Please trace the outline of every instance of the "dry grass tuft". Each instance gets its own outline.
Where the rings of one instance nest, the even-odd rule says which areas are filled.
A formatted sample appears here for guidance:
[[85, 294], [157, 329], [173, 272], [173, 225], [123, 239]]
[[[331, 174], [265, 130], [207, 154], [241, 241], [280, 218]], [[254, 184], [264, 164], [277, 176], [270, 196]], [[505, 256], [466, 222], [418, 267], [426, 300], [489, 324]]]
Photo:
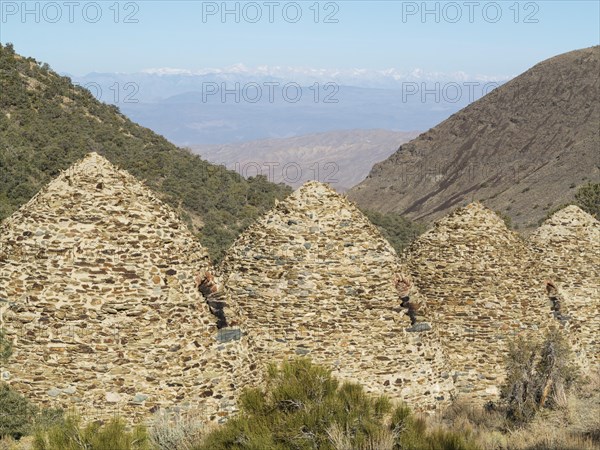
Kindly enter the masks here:
[[384, 429], [380, 430], [375, 435], [370, 437], [369, 441], [357, 447], [353, 444], [353, 440], [348, 430], [344, 430], [338, 423], [333, 423], [326, 431], [331, 443], [336, 450], [394, 450], [398, 435], [392, 431]]
[[542, 411], [529, 423], [516, 428], [506, 417], [506, 412], [500, 408], [484, 408], [462, 401], [458, 401], [451, 405], [441, 417], [430, 419], [430, 426], [444, 427], [455, 432], [469, 434], [482, 450], [600, 450], [600, 374], [596, 373], [585, 377], [578, 387], [568, 394], [558, 391], [555, 399], [555, 409]]
[[202, 440], [206, 433], [211, 431], [215, 425], [208, 425], [202, 420], [200, 416], [188, 415], [184, 416], [176, 415], [171, 415], [164, 413], [156, 414], [149, 429], [150, 441], [157, 450], [169, 450], [173, 449], [184, 450], [191, 450]]

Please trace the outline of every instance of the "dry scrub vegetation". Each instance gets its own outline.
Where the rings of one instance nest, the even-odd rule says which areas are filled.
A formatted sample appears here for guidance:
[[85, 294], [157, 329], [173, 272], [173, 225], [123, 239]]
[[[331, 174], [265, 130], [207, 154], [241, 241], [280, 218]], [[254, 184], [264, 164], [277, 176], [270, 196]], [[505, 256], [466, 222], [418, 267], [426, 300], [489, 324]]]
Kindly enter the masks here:
[[506, 415], [506, 410], [474, 406], [463, 402], [454, 403], [441, 417], [430, 419], [430, 424], [453, 430], [462, 434], [471, 436], [481, 450], [585, 450], [600, 449], [600, 372], [581, 380], [577, 387], [569, 393], [552, 409], [543, 409], [528, 423], [515, 426]]
[[[387, 398], [369, 396], [360, 385], [338, 381], [329, 370], [302, 359], [287, 361], [269, 368], [265, 387], [244, 390], [240, 399], [240, 413], [223, 425], [205, 425], [199, 416], [157, 415], [146, 425], [128, 426], [117, 418], [105, 424], [82, 424], [74, 416], [54, 414], [50, 420], [40, 420], [30, 414], [22, 416], [27, 423], [17, 420], [27, 401], [5, 385], [0, 398], [0, 428], [4, 435], [0, 442], [0, 450], [282, 450], [290, 449], [365, 450], [583, 450], [600, 449], [600, 372], [580, 376], [573, 365], [568, 346], [559, 333], [550, 333], [539, 341], [515, 339], [507, 359], [507, 375], [500, 402], [482, 407], [457, 400], [442, 413], [434, 417], [415, 414], [406, 405], [395, 404]], [[28, 429], [33, 436], [22, 436]]]

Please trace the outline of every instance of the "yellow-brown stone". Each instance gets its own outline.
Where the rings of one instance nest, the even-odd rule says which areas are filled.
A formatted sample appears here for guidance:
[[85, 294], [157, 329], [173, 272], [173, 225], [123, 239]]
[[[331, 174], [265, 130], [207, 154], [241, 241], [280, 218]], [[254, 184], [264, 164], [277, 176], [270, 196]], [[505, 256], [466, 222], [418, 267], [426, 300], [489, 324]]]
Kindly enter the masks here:
[[[402, 272], [396, 253], [375, 227], [354, 205], [327, 186], [317, 182], [309, 182], [296, 191], [243, 233], [229, 250], [220, 268], [233, 314], [240, 316], [249, 335], [251, 349], [261, 363], [304, 355], [333, 369], [334, 374], [344, 379], [360, 381], [369, 391], [379, 394], [387, 393], [394, 398], [403, 400], [422, 410], [433, 409], [449, 400], [453, 390], [451, 378], [441, 376], [449, 370], [435, 330], [408, 333], [411, 324], [394, 285], [395, 276]], [[411, 301], [419, 302], [419, 293], [412, 289]], [[407, 380], [401, 384], [394, 382], [400, 378]]]
[[[10, 373], [9, 381], [18, 391], [27, 386], [26, 396], [39, 405], [67, 408], [75, 406], [88, 419], [111, 417], [116, 411], [129, 418], [147, 415], [149, 411], [133, 402], [136, 393], [143, 393], [153, 405], [163, 408], [186, 405], [191, 409], [202, 410], [206, 416], [228, 415], [235, 410], [234, 402], [224, 402], [220, 396], [231, 398], [241, 385], [237, 352], [244, 347], [241, 341], [219, 344], [215, 337], [217, 331], [214, 318], [194, 285], [193, 274], [209, 267], [208, 255], [174, 212], [131, 175], [115, 167], [104, 158], [92, 153], [64, 172], [18, 211], [0, 225], [0, 303], [4, 328], [13, 343], [14, 353], [4, 370]], [[219, 374], [211, 379], [202, 375], [207, 371]], [[200, 396], [207, 391], [215, 392], [215, 396]], [[169, 279], [169, 286], [160, 286], [163, 279]], [[70, 393], [70, 385], [76, 386], [77, 394]]]

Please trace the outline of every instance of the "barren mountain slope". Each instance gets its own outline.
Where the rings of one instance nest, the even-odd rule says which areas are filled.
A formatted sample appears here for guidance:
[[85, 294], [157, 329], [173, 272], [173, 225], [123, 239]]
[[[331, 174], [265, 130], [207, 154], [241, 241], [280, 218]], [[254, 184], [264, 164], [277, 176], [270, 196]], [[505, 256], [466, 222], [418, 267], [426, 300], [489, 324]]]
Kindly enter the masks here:
[[406, 214], [408, 218], [430, 221], [445, 215], [454, 208], [478, 199], [488, 207], [511, 216], [514, 223], [522, 227], [532, 226], [545, 216], [548, 209], [571, 200], [579, 184], [600, 180], [600, 130], [599, 62], [600, 46], [562, 54], [542, 62], [398, 149], [389, 159], [374, 166], [367, 178], [348, 193], [358, 203], [383, 212], [394, 211]]

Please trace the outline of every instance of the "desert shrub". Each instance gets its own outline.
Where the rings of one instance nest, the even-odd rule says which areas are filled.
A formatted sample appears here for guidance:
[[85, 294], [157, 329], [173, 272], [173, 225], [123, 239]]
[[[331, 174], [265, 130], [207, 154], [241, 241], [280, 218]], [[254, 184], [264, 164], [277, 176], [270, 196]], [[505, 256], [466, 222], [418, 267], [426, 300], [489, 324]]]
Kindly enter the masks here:
[[33, 446], [34, 450], [148, 450], [152, 449], [146, 428], [138, 425], [129, 431], [121, 419], [115, 418], [103, 425], [94, 422], [82, 427], [77, 416], [69, 416], [65, 420], [46, 429], [40, 429], [36, 432]]
[[572, 204], [570, 203], [565, 203], [556, 206], [550, 209], [546, 212], [546, 215], [538, 220], [537, 225], [540, 226], [547, 220], [552, 217], [555, 213], [565, 208], [570, 205]]
[[377, 430], [364, 442], [357, 447], [353, 442], [352, 430], [344, 429], [338, 424], [334, 422], [327, 430], [327, 434], [332, 446], [336, 450], [390, 450], [394, 449], [395, 444], [397, 437], [393, 431], [385, 428], [381, 428]]
[[593, 215], [596, 219], [600, 220], [600, 183], [592, 183], [591, 182], [580, 187], [575, 194], [575, 199], [578, 206], [589, 214]]
[[539, 220], [538, 225], [540, 225], [555, 213], [572, 204], [576, 205], [589, 214], [600, 220], [600, 183], [592, 183], [591, 182], [579, 187], [575, 195], [575, 200], [572, 202], [559, 205], [549, 210], [544, 218]]
[[[507, 403], [489, 403], [485, 405], [463, 399], [457, 399], [440, 415], [428, 418], [428, 426], [451, 430], [463, 437], [470, 436], [482, 450], [591, 450], [600, 448], [600, 426], [598, 419], [600, 400], [600, 374], [592, 372], [579, 380], [566, 394], [566, 402], [552, 398], [552, 409], [548, 408], [537, 414], [529, 423], [520, 423], [518, 427], [513, 420], [507, 418]], [[544, 340], [540, 339], [540, 346]]]
[[65, 420], [64, 410], [59, 408], [43, 408], [37, 411], [32, 426], [32, 431], [40, 429], [46, 429], [51, 427], [57, 425], [63, 424]]
[[[48, 424], [55, 423], [61, 419], [63, 414], [62, 410], [45, 408], [40, 409], [34, 405], [25, 397], [13, 389], [6, 383], [0, 381], [0, 439], [4, 438], [19, 439], [24, 436], [30, 434], [34, 428], [40, 424]], [[12, 344], [6, 337], [4, 330], [0, 330], [0, 363], [6, 363], [12, 354]]]
[[6, 336], [4, 330], [0, 329], [0, 363], [6, 363], [12, 354], [12, 344], [10, 340]]
[[391, 417], [391, 427], [395, 434], [396, 438], [396, 445], [392, 448], [400, 450], [404, 449], [419, 450], [475, 450], [479, 449], [472, 436], [470, 430], [455, 430], [450, 428], [438, 426], [432, 428], [425, 418], [415, 416], [407, 405], [400, 405], [394, 411]]
[[[419, 445], [413, 448], [420, 450], [478, 450], [480, 447], [474, 442], [469, 434], [456, 432], [456, 431], [441, 428], [429, 432], [424, 444]], [[402, 448], [412, 448], [410, 447], [399, 447]]]
[[4, 383], [0, 383], [0, 438], [7, 436], [11, 437], [15, 439], [19, 439], [23, 436], [29, 434], [36, 414], [36, 409], [27, 399]]
[[508, 229], [512, 229], [513, 227], [512, 220], [511, 216], [501, 211], [495, 211], [496, 214], [503, 220], [505, 224]]
[[203, 421], [195, 417], [170, 417], [166, 414], [157, 414], [154, 419], [149, 431], [150, 440], [153, 446], [158, 450], [169, 450], [173, 449], [182, 450], [191, 450], [206, 432], [207, 426]]
[[509, 344], [509, 351], [506, 363], [507, 378], [501, 389], [501, 397], [505, 404], [508, 418], [515, 423], [520, 424], [529, 422], [541, 408], [557, 406], [558, 400], [570, 389], [577, 378], [577, 369], [573, 363], [570, 347], [559, 331], [549, 331], [541, 341], [520, 336]]
[[442, 430], [428, 431], [425, 420], [414, 416], [406, 405], [394, 406], [387, 397], [375, 397], [367, 394], [359, 384], [338, 382], [328, 369], [313, 364], [306, 358], [283, 363], [280, 367], [272, 365], [268, 369], [265, 389], [246, 389], [240, 397], [240, 414], [206, 436], [195, 448], [215, 450], [224, 449], [238, 450], [245, 449], [276, 450], [291, 449], [356, 450], [389, 450], [410, 448], [415, 450], [456, 449], [468, 450], [476, 448], [470, 443], [469, 437]]
[[425, 231], [426, 227], [422, 224], [410, 220], [397, 213], [383, 213], [367, 210], [361, 210], [368, 218], [379, 230], [392, 246], [399, 254], [414, 240]]

